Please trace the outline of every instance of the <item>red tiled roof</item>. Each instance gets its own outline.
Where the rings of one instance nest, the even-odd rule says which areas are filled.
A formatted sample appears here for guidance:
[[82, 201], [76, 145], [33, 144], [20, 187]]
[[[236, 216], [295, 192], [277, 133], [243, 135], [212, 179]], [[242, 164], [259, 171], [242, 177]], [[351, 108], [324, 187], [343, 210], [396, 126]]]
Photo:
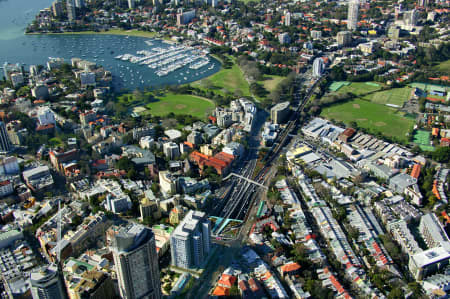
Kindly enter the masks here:
[[281, 271], [284, 273], [293, 272], [298, 271], [301, 267], [298, 263], [294, 262], [293, 263], [289, 263], [282, 266], [281, 267]]
[[237, 278], [234, 276], [226, 274], [222, 274], [222, 275], [219, 281], [218, 280], [218, 285], [221, 286], [229, 288], [235, 283]]
[[10, 180], [3, 180], [5, 181], [0, 181], [0, 186], [5, 186], [10, 184]]
[[217, 286], [214, 290], [212, 295], [217, 296], [229, 296], [230, 292], [229, 289], [221, 286]]
[[419, 164], [415, 164], [413, 167], [411, 174], [411, 178], [412, 177], [416, 179], [418, 179], [420, 175], [421, 169], [421, 165]]

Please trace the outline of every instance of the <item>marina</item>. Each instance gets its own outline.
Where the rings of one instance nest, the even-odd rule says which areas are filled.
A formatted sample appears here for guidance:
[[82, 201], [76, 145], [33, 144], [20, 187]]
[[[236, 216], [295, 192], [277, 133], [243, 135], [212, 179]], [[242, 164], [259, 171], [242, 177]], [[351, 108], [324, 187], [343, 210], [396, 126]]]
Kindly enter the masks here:
[[[214, 65], [207, 56], [206, 52], [190, 47], [182, 45], [171, 45], [167, 48], [163, 47], [155, 47], [145, 50], [140, 50], [135, 53], [137, 54], [131, 54], [127, 53], [116, 56], [115, 59], [129, 62], [133, 64], [137, 64], [142, 66], [146, 66], [154, 71], [155, 75], [159, 77], [164, 77], [175, 72], [180, 69], [187, 67], [194, 70], [201, 70], [194, 75], [196, 76], [214, 68]], [[183, 75], [183, 81], [188, 81], [187, 77]], [[149, 45], [148, 41], [144, 42]], [[181, 79], [176, 82], [180, 83]], [[189, 74], [188, 70], [185, 74]]]

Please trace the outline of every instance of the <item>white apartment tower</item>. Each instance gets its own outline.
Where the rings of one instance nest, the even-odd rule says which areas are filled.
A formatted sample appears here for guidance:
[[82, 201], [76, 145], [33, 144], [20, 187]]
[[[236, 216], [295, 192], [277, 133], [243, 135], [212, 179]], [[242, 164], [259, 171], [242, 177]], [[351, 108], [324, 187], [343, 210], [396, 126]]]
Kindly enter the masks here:
[[285, 14], [284, 23], [285, 26], [290, 26], [291, 24], [291, 14], [290, 12], [286, 12]]
[[209, 220], [204, 212], [190, 210], [182, 221], [172, 233], [170, 238], [171, 256], [172, 260], [171, 262], [174, 266], [186, 269], [191, 269], [200, 267], [206, 259], [210, 251], [211, 243], [210, 239], [211, 229], [211, 225]]
[[69, 21], [74, 21], [76, 19], [76, 15], [75, 4], [74, 0], [66, 0], [66, 3], [67, 17]]
[[320, 77], [322, 74], [324, 70], [324, 63], [322, 58], [316, 58], [313, 63], [313, 76], [318, 77]]
[[357, 0], [349, 0], [348, 11], [347, 28], [352, 31], [357, 29], [358, 15], [359, 5], [359, 1]]

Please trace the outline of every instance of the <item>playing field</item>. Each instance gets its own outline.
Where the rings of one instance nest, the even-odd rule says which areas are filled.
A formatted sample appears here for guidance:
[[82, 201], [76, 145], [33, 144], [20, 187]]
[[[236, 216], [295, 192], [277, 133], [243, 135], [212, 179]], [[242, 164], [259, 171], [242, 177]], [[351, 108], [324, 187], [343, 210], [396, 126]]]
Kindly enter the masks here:
[[352, 82], [338, 81], [332, 83], [329, 89], [335, 93], [340, 94], [351, 93], [364, 99], [376, 103], [386, 105], [386, 104], [395, 105], [402, 108], [404, 102], [409, 100], [411, 93], [412, 89], [411, 87], [395, 88], [382, 91], [382, 86], [380, 83], [370, 82]]
[[408, 139], [406, 135], [414, 124], [414, 120], [406, 117], [397, 112], [396, 109], [360, 99], [356, 99], [351, 101], [331, 106], [322, 110], [321, 116], [326, 118], [344, 122], [348, 125], [351, 121], [355, 121], [359, 127], [365, 128], [372, 133], [377, 133], [379, 132], [386, 136], [398, 138], [401, 141], [406, 143]]
[[149, 113], [155, 116], [164, 116], [172, 112], [175, 114], [185, 114], [194, 116], [202, 119], [206, 118], [208, 113], [209, 113], [213, 110], [215, 106], [213, 102], [207, 99], [195, 96], [189, 95], [184, 95], [168, 93], [161, 97], [159, 97], [154, 101], [145, 105], [146, 111], [141, 113]]
[[369, 82], [353, 82], [350, 84], [346, 85], [346, 84], [341, 87], [338, 91], [340, 93], [345, 93], [350, 92], [356, 95], [362, 95], [371, 92], [376, 91], [381, 89], [381, 85], [377, 83]]
[[410, 84], [411, 87], [415, 87], [427, 92], [433, 91], [437, 91], [446, 92], [447, 88], [445, 86], [441, 85], [432, 84], [424, 83], [414, 82]]
[[372, 102], [373, 102], [381, 104], [392, 104], [397, 106], [402, 107], [404, 102], [409, 100], [412, 90], [412, 88], [408, 87], [404, 87], [402, 88], [396, 88], [388, 90], [382, 91], [380, 91], [368, 96]]

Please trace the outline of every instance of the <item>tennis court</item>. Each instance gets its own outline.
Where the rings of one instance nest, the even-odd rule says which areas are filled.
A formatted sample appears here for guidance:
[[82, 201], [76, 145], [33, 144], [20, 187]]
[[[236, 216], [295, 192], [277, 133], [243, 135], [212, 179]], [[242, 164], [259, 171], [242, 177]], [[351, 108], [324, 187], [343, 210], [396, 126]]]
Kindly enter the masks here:
[[329, 89], [334, 92], [338, 91], [341, 87], [350, 85], [351, 83], [352, 82], [344, 81], [336, 81], [334, 82], [330, 85]]
[[430, 132], [422, 130], [418, 130], [414, 136], [414, 140], [413, 142], [419, 146], [422, 150], [429, 151], [434, 151], [434, 147], [430, 145]]

